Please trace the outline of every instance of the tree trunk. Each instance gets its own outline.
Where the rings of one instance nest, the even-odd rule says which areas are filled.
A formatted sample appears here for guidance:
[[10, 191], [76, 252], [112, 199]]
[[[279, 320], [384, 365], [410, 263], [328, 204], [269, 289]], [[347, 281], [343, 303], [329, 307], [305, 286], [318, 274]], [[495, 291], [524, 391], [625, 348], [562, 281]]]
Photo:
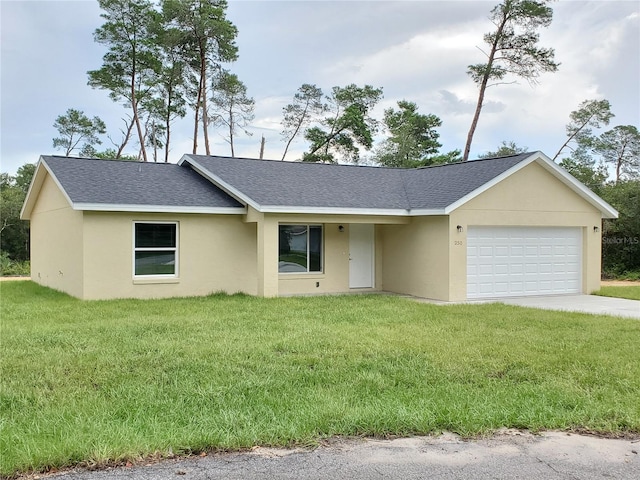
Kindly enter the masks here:
[[[259, 157], [261, 159], [263, 159], [265, 144], [265, 138], [263, 134], [261, 138], [261, 143]], [[283, 159], [284, 161], [284, 157], [283, 155]], [[286, 155], [286, 150], [285, 153]]]
[[486, 89], [491, 73], [493, 64], [499, 41], [508, 18], [506, 15], [504, 15], [496, 33], [496, 35], [490, 51], [487, 63], [487, 68], [483, 76], [481, 84], [476, 108], [468, 134], [463, 155], [463, 160], [464, 162], [468, 161], [471, 146], [482, 108]]
[[[140, 151], [144, 162], [148, 162], [145, 146], [145, 139], [142, 130], [138, 114], [138, 108], [137, 102], [138, 102], [135, 91], [135, 80], [136, 74], [135, 59], [134, 60], [132, 71], [130, 89], [131, 87], [131, 97], [133, 113], [133, 116], [136, 126], [140, 142]], [[135, 58], [135, 49], [133, 52], [133, 57]]]
[[128, 126], [126, 131], [125, 136], [122, 142], [118, 148], [116, 155], [116, 159], [117, 159], [121, 158], [122, 154], [122, 153], [130, 138], [132, 129], [133, 129], [134, 124], [134, 120], [133, 117], [129, 123], [128, 121]]
[[229, 108], [229, 136], [231, 151], [231, 156], [235, 158], [234, 145], [234, 138], [233, 131], [234, 121], [232, 107], [231, 105]]

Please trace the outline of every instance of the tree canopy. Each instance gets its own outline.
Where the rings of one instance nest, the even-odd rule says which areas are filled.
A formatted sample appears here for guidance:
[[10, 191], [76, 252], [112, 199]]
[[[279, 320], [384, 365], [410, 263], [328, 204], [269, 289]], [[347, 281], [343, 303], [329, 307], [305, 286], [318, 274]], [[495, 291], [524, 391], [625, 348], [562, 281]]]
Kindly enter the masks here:
[[74, 150], [78, 155], [86, 157], [93, 156], [96, 150], [95, 146], [102, 143], [98, 135], [106, 134], [106, 124], [97, 116], [90, 118], [80, 110], [69, 108], [65, 114], [57, 117], [53, 125], [58, 132], [58, 137], [53, 138], [53, 144], [54, 148], [60, 148], [64, 150], [64, 155], [69, 157]]

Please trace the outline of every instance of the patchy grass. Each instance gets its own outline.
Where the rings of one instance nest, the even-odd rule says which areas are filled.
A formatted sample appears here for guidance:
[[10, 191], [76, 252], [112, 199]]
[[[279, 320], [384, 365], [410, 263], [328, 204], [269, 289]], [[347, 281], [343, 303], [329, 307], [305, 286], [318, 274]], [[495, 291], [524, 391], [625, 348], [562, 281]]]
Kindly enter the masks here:
[[390, 296], [338, 296], [266, 299], [236, 295], [162, 300], [80, 301], [30, 282], [6, 282], [1, 284], [0, 403], [0, 476], [83, 463], [96, 464], [154, 455], [267, 445], [309, 444], [331, 435], [410, 435], [450, 430], [468, 436], [504, 427], [539, 429], [585, 429], [606, 433], [640, 433], [640, 322], [610, 317], [537, 310], [497, 304], [436, 306]]
[[592, 294], [597, 295], [603, 296], [622, 298], [636, 300], [640, 300], [640, 285], [621, 286], [615, 285], [617, 286], [604, 286], [598, 291]]

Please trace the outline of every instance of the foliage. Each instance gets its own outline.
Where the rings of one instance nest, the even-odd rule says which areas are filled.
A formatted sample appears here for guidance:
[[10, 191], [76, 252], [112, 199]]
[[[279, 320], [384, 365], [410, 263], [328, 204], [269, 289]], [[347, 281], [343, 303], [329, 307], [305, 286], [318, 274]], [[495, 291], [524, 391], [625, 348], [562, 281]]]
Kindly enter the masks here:
[[601, 197], [619, 211], [619, 218], [612, 220], [604, 220], [603, 231], [603, 272], [605, 276], [619, 276], [640, 271], [640, 180], [623, 180], [618, 182], [606, 184], [600, 192]]
[[224, 139], [230, 144], [231, 156], [235, 156], [234, 145], [234, 138], [238, 129], [241, 129], [248, 137], [253, 134], [245, 129], [254, 118], [254, 111], [255, 103], [254, 99], [247, 96], [247, 89], [243, 82], [235, 75], [223, 69], [218, 76], [214, 79], [213, 94], [211, 98], [212, 115], [214, 125], [219, 126], [224, 126], [228, 132]]
[[615, 181], [619, 182], [624, 175], [627, 178], [640, 178], [640, 133], [636, 127], [631, 125], [620, 125], [604, 133], [594, 141], [594, 151], [602, 156], [603, 162], [615, 165]]
[[544, 1], [528, 0], [505, 0], [494, 7], [489, 18], [495, 26], [495, 30], [484, 35], [484, 41], [489, 47], [486, 63], [469, 65], [468, 73], [479, 88], [478, 100], [462, 158], [468, 160], [471, 145], [484, 100], [485, 92], [491, 81], [502, 82], [509, 74], [525, 79], [530, 83], [535, 83], [542, 72], [555, 72], [559, 64], [555, 62], [553, 49], [538, 47], [539, 35], [536, 30], [542, 27], [548, 27], [552, 20], [553, 11]]
[[601, 164], [597, 164], [595, 159], [587, 154], [583, 148], [579, 148], [572, 152], [571, 156], [562, 160], [559, 165], [578, 180], [593, 191], [599, 195], [608, 177], [608, 173], [605, 167]]
[[489, 158], [493, 158], [505, 156], [510, 156], [519, 154], [524, 153], [528, 151], [528, 147], [520, 147], [513, 141], [502, 141], [500, 147], [495, 151], [489, 151], [484, 154], [478, 155], [479, 159]]
[[84, 112], [70, 107], [65, 114], [57, 117], [53, 125], [58, 131], [59, 137], [53, 138], [53, 144], [54, 148], [62, 148], [65, 152], [64, 156], [69, 156], [74, 150], [78, 150], [79, 155], [85, 157], [91, 157], [95, 152], [95, 146], [102, 143], [99, 137], [100, 134], [106, 133], [106, 125], [100, 118], [96, 116], [91, 119], [84, 114]]
[[197, 154], [199, 125], [201, 122], [206, 154], [210, 154], [208, 127], [210, 122], [207, 103], [209, 90], [214, 78], [220, 71], [222, 63], [237, 60], [238, 50], [235, 41], [238, 29], [225, 17], [227, 2], [223, 0], [163, 0], [161, 4], [164, 18], [174, 34], [178, 36], [182, 60], [188, 68], [188, 102], [194, 110], [194, 123], [193, 154]]
[[377, 127], [377, 121], [371, 117], [369, 113], [382, 97], [382, 89], [366, 85], [360, 88], [353, 83], [345, 87], [333, 87], [331, 95], [327, 99], [329, 116], [320, 121], [320, 126], [314, 126], [306, 131], [305, 137], [310, 143], [309, 151], [303, 154], [303, 161], [325, 163], [337, 163], [339, 159], [348, 162], [359, 162], [359, 146], [369, 150], [373, 143], [373, 134]]
[[557, 429], [583, 428], [604, 433], [640, 432], [637, 392], [640, 388], [640, 363], [636, 362], [640, 336], [640, 322], [611, 317], [529, 309], [497, 304], [436, 306], [390, 296], [339, 296], [267, 299], [240, 295], [158, 300], [81, 301], [25, 281], [3, 283], [0, 394], [4, 417], [0, 439], [0, 475], [88, 462], [97, 466], [109, 460], [125, 461], [148, 455], [248, 448], [255, 445], [309, 444], [334, 435], [414, 435], [447, 430], [466, 435], [486, 433], [500, 428]]
[[137, 130], [141, 156], [147, 162], [146, 141], [142, 126], [140, 104], [157, 82], [161, 67], [159, 47], [153, 36], [155, 24], [158, 20], [158, 15], [151, 0], [98, 0], [105, 23], [94, 32], [94, 38], [96, 42], [109, 48], [103, 57], [103, 64], [100, 69], [89, 71], [89, 85], [95, 88], [107, 90], [112, 100], [119, 102], [131, 108], [132, 120]]
[[378, 164], [389, 167], [399, 167], [410, 168], [429, 165], [435, 163], [433, 159], [442, 145], [438, 141], [439, 135], [435, 129], [443, 124], [441, 119], [433, 114], [419, 114], [417, 104], [403, 100], [398, 102], [398, 110], [391, 108], [384, 110], [384, 124], [389, 133], [389, 137], [377, 148], [374, 158]]
[[282, 136], [286, 144], [281, 160], [284, 160], [291, 144], [294, 139], [303, 128], [320, 115], [326, 111], [327, 107], [323, 101], [323, 93], [321, 89], [315, 85], [307, 84], [303, 84], [295, 94], [292, 103], [283, 108], [283, 118], [282, 123], [283, 127]]
[[599, 128], [604, 125], [608, 125], [611, 118], [615, 116], [610, 110], [610, 104], [608, 100], [585, 100], [579, 106], [578, 110], [570, 112], [570, 122], [566, 127], [567, 139], [552, 159], [555, 161], [562, 151], [572, 142], [585, 149], [591, 147], [593, 142], [593, 135], [592, 128]]
[[8, 252], [0, 251], [0, 276], [28, 276], [30, 273], [30, 262], [25, 260], [26, 261], [15, 261], [10, 258]]
[[29, 259], [29, 223], [20, 219], [20, 213], [35, 170], [35, 164], [25, 164], [18, 169], [15, 177], [5, 173], [0, 174], [0, 252], [13, 262], [21, 262]]
[[138, 157], [131, 155], [122, 155], [118, 156], [117, 151], [113, 149], [106, 149], [106, 150], [95, 153], [94, 158], [111, 160], [115, 160], [115, 159], [123, 161], [139, 161]]

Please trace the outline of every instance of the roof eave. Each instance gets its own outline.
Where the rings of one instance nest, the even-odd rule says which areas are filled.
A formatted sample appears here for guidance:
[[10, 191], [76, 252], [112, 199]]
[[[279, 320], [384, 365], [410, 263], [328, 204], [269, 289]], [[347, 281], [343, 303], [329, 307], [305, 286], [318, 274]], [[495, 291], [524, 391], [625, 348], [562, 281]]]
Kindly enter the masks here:
[[221, 207], [199, 206], [152, 205], [138, 204], [118, 204], [96, 203], [85, 203], [77, 202], [71, 206], [74, 210], [85, 211], [125, 212], [150, 213], [167, 213], [190, 214], [220, 214], [237, 215], [246, 214], [247, 210], [246, 207]]
[[20, 213], [20, 218], [23, 220], [30, 220], [32, 212], [47, 174], [50, 176], [70, 206], [74, 206], [68, 194], [45, 160], [44, 156], [41, 155], [38, 162]]

